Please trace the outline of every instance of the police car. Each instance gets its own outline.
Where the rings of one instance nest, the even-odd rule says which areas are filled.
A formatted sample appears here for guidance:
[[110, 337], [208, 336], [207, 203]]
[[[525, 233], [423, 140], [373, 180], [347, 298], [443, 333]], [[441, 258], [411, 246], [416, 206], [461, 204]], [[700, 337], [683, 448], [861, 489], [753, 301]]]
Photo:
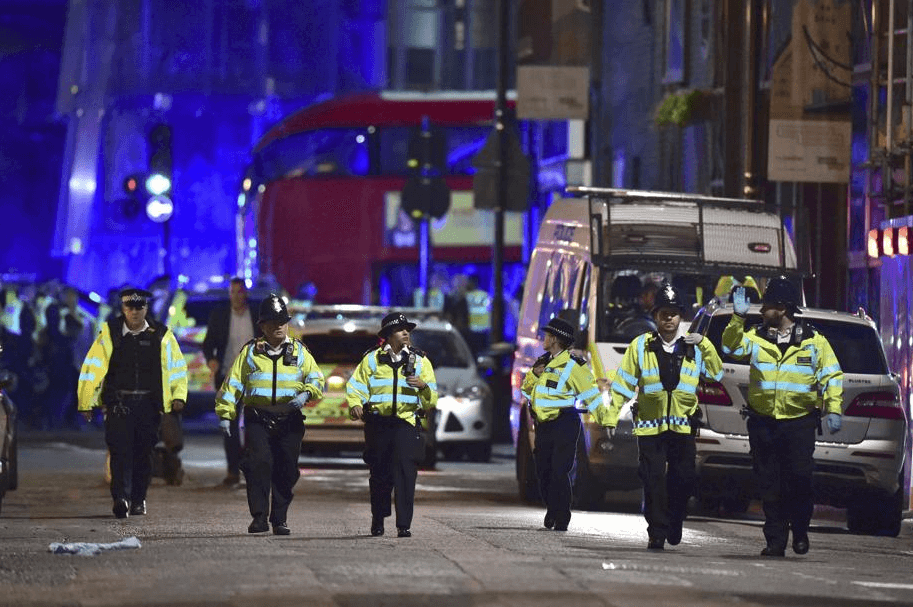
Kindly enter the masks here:
[[[862, 312], [855, 314], [803, 307], [800, 319], [810, 324], [828, 340], [844, 372], [842, 429], [835, 434], [819, 433], [814, 454], [815, 466], [813, 481], [815, 502], [847, 509], [847, 526], [851, 532], [896, 536], [900, 531], [904, 500], [903, 473], [908, 422], [896, 377], [889, 369], [876, 324]], [[712, 341], [725, 364], [722, 382], [705, 383], [700, 386], [698, 396], [704, 424], [697, 439], [697, 466], [700, 478], [700, 501], [706, 509], [715, 510], [720, 507], [730, 512], [744, 511], [757, 493], [754, 484], [746, 423], [741, 411], [747, 403], [749, 368], [747, 363], [725, 355], [721, 347], [722, 333], [733, 315], [732, 305], [712, 302], [695, 315], [690, 330], [702, 333]], [[760, 305], [751, 305], [745, 327], [761, 323]]]

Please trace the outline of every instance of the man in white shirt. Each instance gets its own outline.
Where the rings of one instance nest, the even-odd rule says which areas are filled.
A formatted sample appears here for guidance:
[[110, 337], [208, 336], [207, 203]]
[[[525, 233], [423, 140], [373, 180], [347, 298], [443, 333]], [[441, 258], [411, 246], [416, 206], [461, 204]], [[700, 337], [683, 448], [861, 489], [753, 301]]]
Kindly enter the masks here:
[[[222, 384], [226, 374], [237, 354], [246, 343], [260, 335], [254, 312], [248, 304], [248, 294], [246, 284], [242, 278], [231, 278], [229, 293], [229, 304], [215, 309], [208, 320], [206, 333], [203, 343], [203, 351], [212, 374], [216, 391]], [[226, 435], [224, 439], [227, 467], [227, 474], [222, 483], [227, 486], [236, 486], [240, 481], [241, 434], [238, 425], [240, 416], [235, 416], [232, 422], [230, 435]]]

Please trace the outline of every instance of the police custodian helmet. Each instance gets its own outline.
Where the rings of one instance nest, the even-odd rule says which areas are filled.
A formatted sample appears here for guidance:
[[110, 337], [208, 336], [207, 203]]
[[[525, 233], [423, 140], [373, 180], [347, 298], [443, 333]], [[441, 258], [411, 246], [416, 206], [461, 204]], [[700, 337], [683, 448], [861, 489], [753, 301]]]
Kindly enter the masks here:
[[258, 323], [269, 322], [275, 321], [283, 324], [288, 322], [291, 318], [288, 312], [285, 301], [278, 295], [271, 293], [260, 303]]
[[794, 314], [798, 314], [802, 312], [798, 306], [799, 300], [798, 290], [787, 278], [780, 276], [771, 279], [768, 283], [762, 298], [762, 304], [771, 305], [783, 304]]
[[682, 314], [685, 309], [685, 305], [680, 293], [677, 289], [667, 282], [663, 282], [659, 290], [655, 295], [654, 300], [654, 304], [650, 314], [654, 314], [662, 308], [672, 308], [677, 309]]

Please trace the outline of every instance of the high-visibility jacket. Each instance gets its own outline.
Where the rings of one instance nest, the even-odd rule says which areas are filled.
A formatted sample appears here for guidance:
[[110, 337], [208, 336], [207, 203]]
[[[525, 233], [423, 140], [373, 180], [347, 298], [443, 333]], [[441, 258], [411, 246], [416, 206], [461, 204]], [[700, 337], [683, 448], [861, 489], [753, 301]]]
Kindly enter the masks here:
[[592, 373], [587, 365], [586, 360], [576, 355], [572, 355], [568, 350], [564, 350], [550, 359], [541, 375], [537, 377], [532, 370], [527, 373], [521, 386], [521, 392], [529, 400], [537, 421], [549, 421], [557, 418], [563, 409], [574, 408], [577, 401], [581, 401], [589, 413], [596, 415], [598, 421], [601, 417], [600, 407], [604, 407], [603, 398]]
[[1, 324], [11, 333], [17, 335], [21, 334], [20, 320], [23, 307], [23, 303], [18, 296], [13, 290], [7, 290], [5, 298], [4, 305]]
[[[90, 348], [82, 365], [78, 383], [78, 411], [88, 411], [100, 405], [99, 400], [114, 348], [111, 332], [122, 330], [124, 319], [117, 318], [103, 324], [100, 332]], [[172, 331], [166, 327], [162, 327], [154, 321], [147, 321], [150, 326], [147, 330], [153, 333], [163, 330], [162, 340], [160, 348], [162, 396], [164, 412], [170, 412], [173, 400], [187, 401], [187, 365], [178, 343]]]
[[286, 340], [283, 354], [274, 357], [268, 354], [269, 345], [263, 337], [250, 341], [241, 349], [216, 396], [215, 412], [220, 419], [235, 419], [239, 402], [245, 407], [269, 407], [286, 404], [302, 392], [309, 392], [308, 401], [322, 398], [324, 386], [324, 376], [308, 349], [299, 340]]
[[693, 347], [683, 344], [685, 351], [681, 364], [678, 383], [672, 391], [665, 390], [660, 375], [659, 358], [654, 348], [662, 347], [659, 335], [655, 332], [641, 334], [629, 344], [612, 383], [610, 412], [605, 425], [615, 426], [623, 405], [636, 396], [636, 414], [634, 420], [634, 434], [640, 436], [657, 435], [666, 431], [688, 434], [692, 432], [690, 417], [696, 412], [698, 401], [696, 391], [701, 376], [709, 380], [718, 381], [722, 378], [722, 362], [711, 342], [706, 337]]
[[725, 275], [719, 279], [714, 290], [714, 295], [724, 301], [728, 300], [730, 293], [735, 286], [743, 286], [747, 288], [754, 288], [760, 295], [761, 291], [754, 278], [750, 276], [746, 276], [743, 283], [730, 275]]
[[[445, 297], [443, 291], [438, 288], [432, 288], [428, 290], [427, 299], [427, 307], [433, 308], [437, 310], [443, 310]], [[420, 288], [416, 288], [413, 293], [413, 305], [416, 307], [424, 307], [424, 291]]]
[[371, 405], [372, 410], [383, 416], [391, 416], [395, 404], [397, 417], [415, 425], [415, 412], [420, 408], [428, 410], [436, 405], [438, 398], [436, 379], [431, 362], [419, 351], [413, 348], [409, 350], [415, 353], [415, 375], [428, 385], [425, 389], [419, 390], [408, 385], [404, 372], [405, 364], [395, 369], [390, 364], [389, 352], [381, 348], [376, 348], [365, 355], [348, 381], [346, 387], [346, 399], [349, 407]]
[[722, 335], [722, 351], [738, 359], [750, 359], [748, 406], [757, 413], [779, 419], [790, 419], [805, 416], [821, 406], [824, 413], [842, 414], [843, 373], [828, 340], [806, 323], [793, 325], [792, 337], [787, 349], [782, 353], [776, 342], [769, 340], [755, 326], [745, 331], [743, 318], [734, 314]]
[[475, 289], [466, 293], [466, 298], [469, 311], [469, 327], [472, 332], [486, 332], [490, 330], [491, 321], [490, 316], [490, 298], [487, 292], [479, 289]]

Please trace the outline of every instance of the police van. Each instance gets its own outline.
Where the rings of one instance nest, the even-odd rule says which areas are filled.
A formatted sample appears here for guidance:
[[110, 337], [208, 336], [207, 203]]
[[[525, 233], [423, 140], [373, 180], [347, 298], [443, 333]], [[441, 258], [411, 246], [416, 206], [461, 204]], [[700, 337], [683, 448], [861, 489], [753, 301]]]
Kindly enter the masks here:
[[[578, 338], [573, 348], [589, 360], [594, 374], [603, 386], [608, 386], [629, 343], [639, 334], [655, 329], [650, 318], [652, 290], [665, 279], [677, 287], [694, 311], [712, 298], [727, 299], [732, 285], [762, 285], [765, 278], [781, 274], [799, 279], [805, 271], [798, 264], [793, 240], [778, 212], [763, 202], [685, 194], [573, 186], [551, 203], [542, 222], [525, 280], [512, 375], [511, 425], [517, 452], [516, 469], [519, 492], [523, 500], [534, 501], [539, 497], [532, 451], [535, 441], [535, 425], [520, 386], [535, 359], [543, 353], [541, 330], [552, 317], [561, 317], [577, 327]], [[637, 449], [630, 407], [626, 404], [613, 439], [584, 412], [584, 431], [579, 441], [574, 486], [575, 508], [600, 506], [607, 490], [620, 491], [639, 489]], [[690, 317], [681, 322], [684, 331]]]

